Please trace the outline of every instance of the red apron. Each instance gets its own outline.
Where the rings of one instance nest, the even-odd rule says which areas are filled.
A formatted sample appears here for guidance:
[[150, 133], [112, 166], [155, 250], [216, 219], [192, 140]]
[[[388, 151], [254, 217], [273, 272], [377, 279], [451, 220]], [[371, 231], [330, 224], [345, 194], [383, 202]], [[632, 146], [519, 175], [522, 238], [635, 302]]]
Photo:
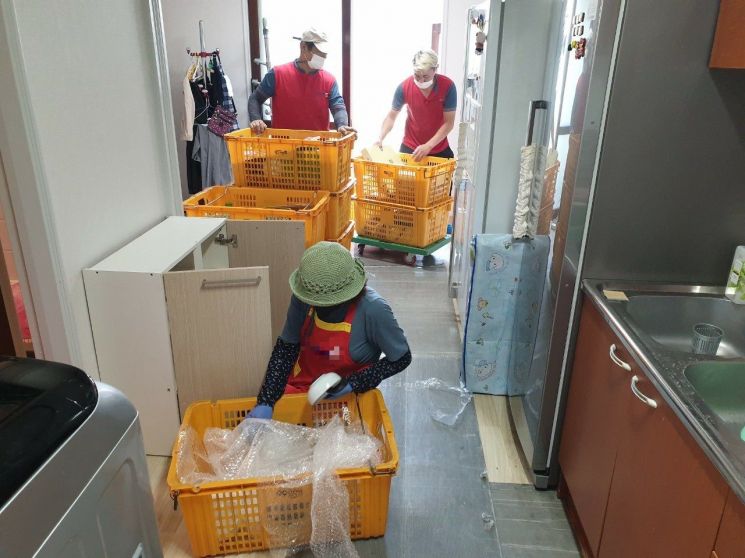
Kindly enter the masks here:
[[311, 384], [321, 375], [328, 372], [334, 372], [345, 378], [352, 374], [369, 366], [369, 364], [360, 364], [352, 360], [349, 348], [352, 323], [357, 309], [357, 302], [352, 302], [349, 307], [343, 322], [337, 323], [328, 323], [323, 321], [317, 316], [315, 309], [311, 308], [301, 330], [301, 345], [300, 354], [286, 386], [285, 393], [303, 393], [307, 392]]

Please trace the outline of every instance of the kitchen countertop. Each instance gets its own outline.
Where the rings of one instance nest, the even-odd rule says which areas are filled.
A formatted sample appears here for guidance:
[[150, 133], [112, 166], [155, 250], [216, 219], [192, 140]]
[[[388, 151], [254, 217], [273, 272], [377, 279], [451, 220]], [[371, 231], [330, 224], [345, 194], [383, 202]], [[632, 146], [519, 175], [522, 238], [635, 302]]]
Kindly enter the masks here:
[[[704, 361], [711, 361], [713, 357], [705, 357], [668, 350], [650, 337], [625, 318], [622, 304], [606, 299], [602, 292], [603, 288], [609, 286], [597, 281], [584, 280], [582, 286], [584, 292], [600, 311], [604, 319], [618, 336], [645, 373], [719, 471], [740, 500], [745, 504], [745, 443], [714, 414], [696, 392], [683, 373], [688, 365]], [[634, 292], [634, 284], [627, 284], [625, 291]]]

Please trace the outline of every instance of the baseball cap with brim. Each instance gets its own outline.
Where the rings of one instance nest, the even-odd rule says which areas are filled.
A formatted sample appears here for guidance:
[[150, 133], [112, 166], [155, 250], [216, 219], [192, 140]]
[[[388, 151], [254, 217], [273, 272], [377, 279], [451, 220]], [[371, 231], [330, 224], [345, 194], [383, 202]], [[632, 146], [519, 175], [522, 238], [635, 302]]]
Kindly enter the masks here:
[[311, 27], [302, 33], [302, 35], [293, 37], [294, 39], [306, 42], [313, 43], [318, 50], [325, 54], [327, 53], [326, 46], [328, 39], [326, 33], [320, 31], [313, 27]]
[[299, 267], [291, 274], [289, 281], [291, 289], [295, 296], [304, 303], [317, 307], [326, 307], [338, 305], [351, 300], [361, 292], [366, 282], [366, 274], [362, 262], [354, 258], [348, 250], [338, 243], [322, 241], [312, 246], [305, 251], [301, 259]]

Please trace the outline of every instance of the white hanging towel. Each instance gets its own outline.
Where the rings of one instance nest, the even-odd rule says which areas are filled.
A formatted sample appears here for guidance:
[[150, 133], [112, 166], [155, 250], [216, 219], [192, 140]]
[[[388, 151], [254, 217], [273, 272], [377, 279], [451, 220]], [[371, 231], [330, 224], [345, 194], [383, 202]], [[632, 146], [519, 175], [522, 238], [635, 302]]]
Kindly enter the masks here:
[[521, 159], [519, 180], [513, 229], [513, 237], [517, 239], [527, 237], [533, 238], [537, 232], [541, 201], [544, 183], [545, 170], [556, 162], [558, 154], [555, 150], [536, 145], [530, 145], [521, 147]]

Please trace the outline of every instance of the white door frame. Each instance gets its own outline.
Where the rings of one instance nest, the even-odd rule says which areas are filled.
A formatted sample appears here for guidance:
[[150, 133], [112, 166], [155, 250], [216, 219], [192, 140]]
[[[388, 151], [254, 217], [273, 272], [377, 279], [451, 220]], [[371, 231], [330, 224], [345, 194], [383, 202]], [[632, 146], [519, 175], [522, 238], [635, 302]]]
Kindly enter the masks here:
[[[6, 180], [0, 182], [0, 203], [7, 209], [6, 216], [35, 350], [37, 357], [76, 364], [81, 362], [80, 347], [69, 295], [62, 271], [56, 224], [51, 210], [48, 182], [43, 169], [35, 116], [29, 101], [29, 85], [25, 71], [23, 51], [18, 29], [14, 0], [0, 0], [0, 46], [6, 54], [0, 58], [0, 73], [4, 78], [3, 101], [0, 105], [0, 156]], [[139, 0], [147, 5], [150, 17], [157, 71], [157, 88], [166, 140], [165, 151], [168, 161], [169, 182], [166, 186], [172, 196], [171, 213], [177, 216], [181, 211], [181, 194], [165, 47], [160, 0]]]

